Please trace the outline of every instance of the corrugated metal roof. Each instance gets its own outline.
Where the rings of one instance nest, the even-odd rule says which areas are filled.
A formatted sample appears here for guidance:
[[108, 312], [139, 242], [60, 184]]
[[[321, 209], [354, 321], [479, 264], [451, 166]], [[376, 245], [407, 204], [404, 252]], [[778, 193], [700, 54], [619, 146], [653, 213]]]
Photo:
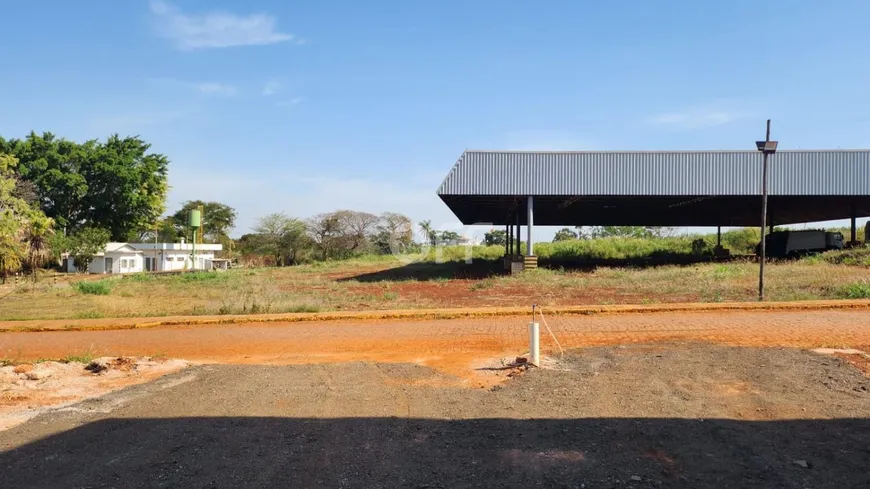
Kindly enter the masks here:
[[[711, 195], [761, 195], [762, 154], [756, 151], [650, 151], [582, 152], [488, 151], [467, 151], [463, 153], [438, 190], [439, 195], [630, 195], [648, 196]], [[769, 191], [771, 195], [870, 195], [870, 150], [810, 150], [804, 151], [780, 151], [770, 157]]]

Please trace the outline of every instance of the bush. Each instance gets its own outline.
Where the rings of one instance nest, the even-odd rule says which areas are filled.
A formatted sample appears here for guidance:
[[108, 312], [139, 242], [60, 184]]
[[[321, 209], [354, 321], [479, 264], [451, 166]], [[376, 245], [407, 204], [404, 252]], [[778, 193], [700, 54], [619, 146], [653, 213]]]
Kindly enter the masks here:
[[193, 272], [183, 273], [174, 277], [178, 281], [186, 283], [219, 282], [228, 280], [228, 274], [212, 271], [197, 271]]
[[839, 292], [840, 296], [847, 299], [866, 299], [870, 298], [870, 282], [863, 282], [853, 283], [843, 287]]
[[863, 266], [870, 267], [870, 248], [853, 248], [853, 249], [833, 251], [827, 252], [816, 256], [820, 257], [816, 261], [820, 260], [829, 263], [837, 265], [841, 265]]
[[74, 287], [79, 293], [89, 295], [110, 295], [113, 286], [106, 280], [100, 280], [98, 281], [81, 281], [74, 283]]

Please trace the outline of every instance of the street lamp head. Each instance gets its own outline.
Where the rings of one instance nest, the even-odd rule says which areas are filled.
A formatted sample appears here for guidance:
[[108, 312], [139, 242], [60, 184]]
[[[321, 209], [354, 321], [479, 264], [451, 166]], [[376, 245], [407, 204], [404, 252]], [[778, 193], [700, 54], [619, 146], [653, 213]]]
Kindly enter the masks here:
[[778, 142], [776, 141], [756, 141], [757, 149], [765, 154], [773, 154], [777, 151]]

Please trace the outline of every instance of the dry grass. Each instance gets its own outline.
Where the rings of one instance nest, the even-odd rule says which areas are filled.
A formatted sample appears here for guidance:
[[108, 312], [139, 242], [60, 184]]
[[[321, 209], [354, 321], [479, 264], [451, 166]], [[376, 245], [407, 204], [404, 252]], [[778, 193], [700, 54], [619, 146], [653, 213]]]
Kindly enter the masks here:
[[[106, 295], [82, 294], [75, 285], [38, 283], [0, 300], [0, 320], [47, 319], [93, 319], [115, 317], [155, 317], [175, 315], [204, 315], [490, 306], [515, 306], [535, 302], [544, 305], [748, 301], [756, 300], [757, 264], [748, 260], [679, 266], [673, 265], [640, 268], [602, 267], [583, 270], [541, 269], [516, 276], [505, 276], [498, 272], [498, 263], [477, 260], [471, 266], [461, 262], [404, 264], [391, 257], [320, 263], [295, 267], [229, 271], [225, 273], [172, 275], [142, 275], [110, 278], [110, 293]], [[767, 267], [767, 299], [777, 301], [867, 297], [870, 293], [866, 266], [838, 263], [823, 259], [773, 263]]]

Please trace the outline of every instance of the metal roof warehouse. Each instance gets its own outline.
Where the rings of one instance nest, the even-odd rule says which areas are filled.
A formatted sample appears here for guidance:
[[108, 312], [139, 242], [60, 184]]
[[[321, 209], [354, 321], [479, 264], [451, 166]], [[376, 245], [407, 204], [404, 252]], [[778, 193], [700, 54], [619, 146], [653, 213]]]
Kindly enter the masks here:
[[[579, 152], [503, 151], [468, 151], [463, 153], [436, 192], [463, 224], [524, 225], [569, 225], [759, 226], [762, 188], [762, 153], [755, 151], [633, 151]], [[870, 216], [870, 150], [782, 150], [770, 156], [768, 225], [778, 225]]]

